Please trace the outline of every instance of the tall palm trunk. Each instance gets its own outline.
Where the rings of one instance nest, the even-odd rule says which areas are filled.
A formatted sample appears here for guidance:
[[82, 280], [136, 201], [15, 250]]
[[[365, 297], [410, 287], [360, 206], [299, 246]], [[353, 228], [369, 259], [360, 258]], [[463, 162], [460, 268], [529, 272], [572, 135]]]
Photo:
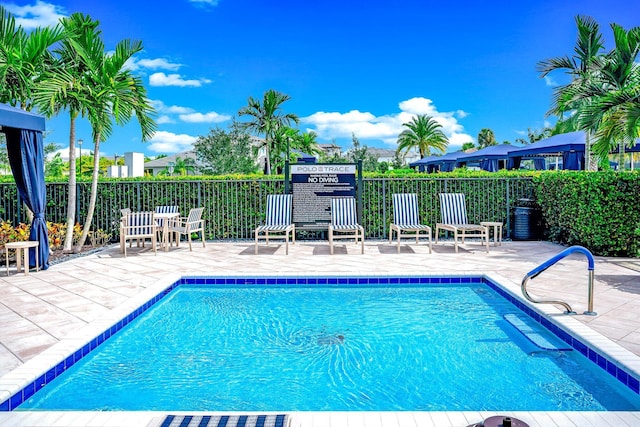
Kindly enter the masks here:
[[77, 197], [75, 147], [75, 137], [76, 133], [75, 124], [78, 113], [71, 110], [70, 115], [69, 160], [69, 171], [68, 192], [67, 215], [67, 226], [63, 248], [63, 252], [71, 252], [73, 243], [73, 234], [76, 218], [75, 219], [76, 207], [76, 199]]
[[619, 143], [619, 159], [618, 170], [623, 171], [621, 170], [626, 170], [625, 161], [625, 145], [624, 141], [621, 140]]
[[88, 235], [91, 226], [97, 198], [97, 189], [99, 169], [99, 157], [100, 133], [99, 131], [95, 133], [94, 144], [94, 157], [92, 178], [90, 199], [86, 217], [81, 236], [74, 251], [75, 253], [81, 252]]
[[598, 163], [596, 159], [593, 154], [592, 145], [592, 136], [591, 132], [587, 130], [585, 133], [586, 134], [585, 147], [585, 171], [598, 171]]
[[266, 155], [265, 166], [265, 171], [266, 175], [271, 175], [271, 170], [270, 151], [271, 153], [270, 146], [270, 139], [267, 135], [265, 138], [265, 151]]

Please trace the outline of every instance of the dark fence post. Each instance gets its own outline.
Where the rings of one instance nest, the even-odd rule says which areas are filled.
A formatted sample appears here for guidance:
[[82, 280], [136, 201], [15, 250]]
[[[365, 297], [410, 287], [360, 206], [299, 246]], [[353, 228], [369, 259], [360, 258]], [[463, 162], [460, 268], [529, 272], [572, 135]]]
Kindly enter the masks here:
[[290, 194], [290, 163], [288, 157], [285, 161], [284, 170], [284, 194]]
[[506, 234], [507, 236], [511, 236], [511, 232], [510, 211], [510, 179], [506, 179], [506, 209], [505, 213], [506, 221], [506, 229], [507, 233]]
[[363, 194], [363, 189], [362, 164], [362, 160], [357, 160], [357, 176], [358, 174], [357, 183], [356, 193], [357, 199], [357, 215], [358, 223], [362, 225], [362, 220], [363, 198], [362, 200]]

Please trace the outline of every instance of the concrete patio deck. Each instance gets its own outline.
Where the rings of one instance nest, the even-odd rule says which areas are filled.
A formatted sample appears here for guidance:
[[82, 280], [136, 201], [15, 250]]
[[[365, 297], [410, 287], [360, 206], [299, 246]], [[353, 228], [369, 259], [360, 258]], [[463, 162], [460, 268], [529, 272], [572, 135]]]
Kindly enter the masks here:
[[[503, 242], [501, 246], [491, 246], [489, 254], [477, 242], [467, 242], [456, 255], [451, 241], [434, 245], [432, 255], [425, 244], [403, 244], [399, 255], [395, 246], [385, 241], [366, 241], [364, 255], [354, 243], [339, 242], [334, 255], [330, 255], [327, 241], [299, 241], [289, 248], [289, 256], [285, 255], [283, 244], [260, 245], [258, 256], [254, 254], [253, 241], [235, 242], [208, 242], [205, 249], [196, 241], [191, 253], [186, 244], [153, 254], [149, 247], [129, 249], [126, 259], [115, 245], [90, 255], [53, 265], [48, 270], [27, 274], [0, 275], [0, 382], [25, 365], [34, 364], [55, 345], [71, 338], [78, 331], [104, 319], [161, 284], [184, 275], [386, 275], [488, 274], [516, 293], [524, 275], [539, 264], [563, 250], [562, 246], [544, 242]], [[640, 269], [640, 260], [596, 257], [594, 306], [597, 316], [567, 316], [616, 348], [616, 344], [634, 355], [640, 361]], [[487, 412], [389, 413], [319, 413], [303, 412], [290, 415], [290, 426], [330, 425], [433, 426], [465, 426], [496, 414]], [[160, 425], [164, 413], [150, 412], [8, 412], [0, 413], [0, 425], [97, 425]], [[583, 255], [572, 255], [530, 282], [530, 291], [534, 296], [566, 300], [580, 314], [587, 308], [587, 265]], [[640, 425], [640, 413], [525, 412], [511, 414], [534, 426], [573, 426]], [[549, 315], [564, 316], [557, 307], [545, 306]]]

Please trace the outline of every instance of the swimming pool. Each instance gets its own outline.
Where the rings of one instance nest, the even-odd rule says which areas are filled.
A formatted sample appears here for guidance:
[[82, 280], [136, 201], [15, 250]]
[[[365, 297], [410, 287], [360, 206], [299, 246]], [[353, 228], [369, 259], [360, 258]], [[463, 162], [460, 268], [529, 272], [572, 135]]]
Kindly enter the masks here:
[[[25, 387], [20, 396], [16, 395], [2, 406], [16, 408], [19, 398], [28, 402], [19, 409], [46, 408], [36, 401], [46, 394], [51, 394], [67, 376], [92, 364], [94, 359], [99, 359], [103, 349], [116, 344], [120, 339], [146, 322], [147, 315], [159, 312], [182, 292], [168, 292], [185, 284], [201, 284], [216, 287], [216, 291], [266, 291], [283, 290], [287, 293], [305, 291], [305, 297], [296, 296], [295, 309], [290, 308], [288, 313], [277, 312], [288, 304], [274, 303], [273, 297], [255, 299], [270, 302], [261, 304], [277, 311], [269, 324], [293, 316], [297, 310], [304, 313], [320, 305], [311, 296], [321, 296], [320, 300], [333, 301], [328, 307], [320, 310], [321, 314], [334, 313], [314, 327], [314, 322], [303, 321], [297, 327], [281, 325], [272, 330], [267, 341], [278, 342], [281, 349], [293, 353], [308, 353], [332, 369], [324, 369], [328, 376], [316, 378], [308, 372], [297, 378], [286, 377], [283, 366], [268, 370], [258, 376], [257, 372], [240, 374], [239, 379], [224, 375], [205, 385], [205, 390], [186, 392], [200, 402], [213, 394], [212, 390], [230, 389], [240, 393], [226, 403], [218, 397], [213, 401], [207, 401], [207, 409], [234, 410], [233, 399], [240, 402], [242, 410], [267, 408], [280, 410], [307, 409], [337, 410], [412, 409], [418, 410], [517, 409], [517, 403], [501, 402], [493, 396], [512, 381], [515, 374], [506, 375], [503, 363], [493, 363], [500, 373], [491, 373], [492, 356], [485, 360], [480, 374], [467, 374], [464, 379], [476, 376], [476, 382], [462, 383], [452, 374], [460, 370], [461, 365], [446, 366], [447, 360], [459, 360], [454, 355], [474, 354], [480, 356], [488, 354], [489, 349], [502, 349], [500, 353], [555, 365], [576, 364], [578, 370], [587, 368], [587, 357], [604, 369], [605, 376], [596, 380], [597, 389], [607, 382], [615, 394], [630, 392], [631, 396], [621, 399], [629, 402], [621, 406], [611, 402], [589, 410], [636, 409], [637, 379], [583, 343], [565, 333], [545, 319], [538, 319], [546, 323], [577, 351], [569, 352], [540, 352], [504, 321], [503, 314], [520, 311], [513, 303], [526, 310], [535, 317], [536, 313], [524, 306], [494, 283], [482, 277], [398, 277], [298, 278], [184, 278], [148, 302], [68, 358], [64, 363], [37, 380], [31, 388]], [[394, 328], [382, 341], [366, 341], [362, 338], [370, 332], [350, 324], [335, 325], [329, 322], [337, 316], [364, 302], [342, 293], [339, 297], [331, 297], [321, 292], [354, 292], [359, 297], [370, 290], [383, 293], [369, 299], [376, 304], [388, 299], [398, 312], [410, 312], [415, 319], [438, 319], [438, 335], [460, 321], [460, 313], [472, 313], [471, 325], [479, 322], [477, 318], [479, 304], [488, 300], [494, 301], [487, 311], [492, 311], [499, 316], [491, 320], [486, 320], [475, 339], [458, 340], [454, 345], [447, 347], [437, 340], [423, 347], [408, 340], [413, 336], [400, 336], [396, 332], [420, 326], [424, 321], [409, 325], [403, 320], [392, 320], [388, 315], [372, 317], [371, 322], [381, 319]], [[111, 377], [129, 378], [138, 375], [145, 382], [155, 382], [162, 378], [176, 377], [179, 384], [200, 382], [198, 375], [190, 373], [175, 374], [171, 368], [159, 371], [153, 363], [149, 372], [137, 367], [133, 369], [122, 361], [119, 349], [109, 368], [96, 368], [102, 372], [112, 372]], [[402, 354], [411, 360], [410, 369], [403, 372], [388, 372], [395, 362], [385, 361], [377, 362], [377, 371], [368, 372], [361, 369], [372, 355], [365, 356], [364, 348], [371, 347], [375, 350], [388, 343], [391, 348], [390, 354]], [[587, 408], [583, 406], [572, 408], [564, 405], [569, 401], [583, 401], [585, 391], [567, 386], [564, 382], [553, 382], [551, 378], [546, 384], [546, 392], [557, 397], [553, 409], [575, 410]], [[369, 376], [367, 386], [353, 386], [337, 403], [317, 396], [318, 390], [327, 389], [334, 383], [353, 381], [355, 376]], [[195, 298], [209, 301], [204, 307], [216, 307], [229, 315], [230, 325], [238, 324], [238, 315], [244, 311], [232, 306], [231, 301], [248, 301], [248, 297], [227, 295], [214, 298]], [[261, 361], [283, 357], [272, 348], [254, 348], [238, 340], [239, 334], [232, 335], [232, 351], [249, 350], [253, 351], [253, 366], [267, 366]], [[295, 402], [295, 407], [268, 402], [247, 395], [241, 386], [247, 384], [252, 377], [258, 377], [257, 382], [247, 387], [263, 394], [282, 395], [292, 389], [285, 402]], [[399, 289], [408, 289], [412, 292], [438, 291], [437, 298], [421, 296], [423, 303], [407, 302], [403, 311], [398, 309], [397, 295]], [[214, 358], [208, 352], [191, 349], [187, 365], [214, 365], [224, 359], [217, 352]], [[99, 401], [93, 408], [102, 409], [121, 408], [121, 403], [106, 401], [104, 397], [112, 392], [98, 391]], [[234, 357], [214, 371], [226, 373], [239, 371]], [[414, 307], [446, 308], [435, 317], [427, 312], [418, 315]], [[401, 404], [384, 402], [380, 407], [380, 396], [385, 398], [390, 394], [399, 395]], [[455, 393], [480, 396], [479, 402], [463, 402]], [[422, 395], [415, 390], [443, 390], [446, 385], [452, 385], [449, 391], [443, 391], [435, 398], [433, 392]], [[124, 393], [125, 399], [131, 401], [133, 396], [147, 394], [155, 396], [155, 391], [142, 393], [128, 391]], [[529, 396], [520, 404], [528, 410], [536, 410]], [[182, 409], [178, 400], [173, 394], [169, 404], [171, 409]], [[89, 351], [114, 333], [98, 353]], [[185, 338], [192, 328], [178, 328], [179, 338]], [[402, 384], [401, 390], [391, 391], [387, 388], [390, 383]], [[31, 392], [43, 383], [51, 383], [35, 395]], [[59, 394], [71, 400], [80, 400], [71, 393], [63, 392]], [[312, 397], [309, 402], [297, 402], [295, 396]], [[51, 377], [66, 370], [70, 371], [56, 380]], [[416, 360], [426, 362], [419, 368], [427, 374], [420, 374]], [[445, 346], [445, 353], [432, 351], [439, 346]], [[584, 354], [581, 361], [568, 353]], [[151, 330], [163, 330], [166, 316], [161, 316], [163, 326]], [[300, 302], [312, 302], [303, 311]], [[149, 308], [153, 309], [134, 321], [136, 317]], [[382, 308], [377, 307], [366, 311], [378, 313]], [[266, 385], [275, 386], [277, 392], [269, 391]], [[126, 329], [115, 335], [117, 330], [130, 323]], [[594, 385], [586, 384], [586, 395]], [[123, 370], [110, 371], [119, 365]], [[316, 388], [308, 388], [316, 383], [321, 385]], [[178, 312], [198, 311], [182, 309]], [[461, 296], [460, 291], [464, 291], [468, 296]], [[413, 333], [418, 336], [426, 331]], [[160, 299], [164, 303], [154, 305]], [[288, 361], [284, 367], [294, 364]], [[466, 338], [471, 337], [465, 329]], [[209, 326], [210, 331], [218, 326]], [[607, 399], [603, 396], [594, 399]], [[73, 409], [60, 407], [56, 409]]]

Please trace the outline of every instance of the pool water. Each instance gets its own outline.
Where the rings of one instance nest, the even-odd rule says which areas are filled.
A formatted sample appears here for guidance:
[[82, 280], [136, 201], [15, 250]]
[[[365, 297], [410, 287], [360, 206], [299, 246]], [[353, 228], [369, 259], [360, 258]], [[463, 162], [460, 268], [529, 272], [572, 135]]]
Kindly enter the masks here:
[[212, 286], [182, 285], [21, 405], [19, 410], [98, 410], [351, 411], [368, 410], [469, 411], [492, 410], [562, 411], [640, 410], [640, 398], [576, 351], [541, 351], [502, 318], [506, 313], [524, 314], [483, 283], [416, 286]]

